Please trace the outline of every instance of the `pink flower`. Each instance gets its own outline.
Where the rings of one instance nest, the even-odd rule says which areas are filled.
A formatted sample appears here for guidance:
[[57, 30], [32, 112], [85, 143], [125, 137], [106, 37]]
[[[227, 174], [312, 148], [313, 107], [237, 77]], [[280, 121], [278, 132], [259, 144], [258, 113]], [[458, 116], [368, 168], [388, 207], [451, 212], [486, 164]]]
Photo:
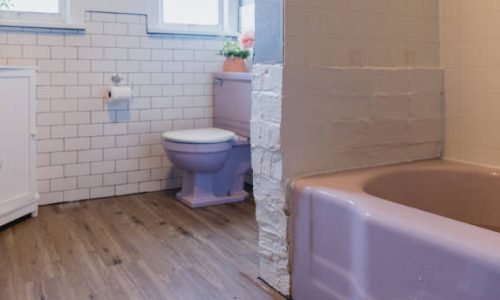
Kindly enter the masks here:
[[242, 47], [246, 49], [250, 49], [254, 47], [255, 41], [255, 37], [254, 32], [247, 32], [242, 34], [240, 40]]

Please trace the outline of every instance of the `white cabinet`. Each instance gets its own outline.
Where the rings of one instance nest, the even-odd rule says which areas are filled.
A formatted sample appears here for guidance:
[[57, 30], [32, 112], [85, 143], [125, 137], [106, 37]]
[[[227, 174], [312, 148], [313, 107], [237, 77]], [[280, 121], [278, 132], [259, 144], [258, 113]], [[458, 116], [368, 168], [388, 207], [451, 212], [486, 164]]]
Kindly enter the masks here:
[[26, 68], [4, 67], [0, 66], [0, 226], [28, 214], [36, 215], [38, 195], [36, 191], [36, 159], [35, 88], [35, 69]]

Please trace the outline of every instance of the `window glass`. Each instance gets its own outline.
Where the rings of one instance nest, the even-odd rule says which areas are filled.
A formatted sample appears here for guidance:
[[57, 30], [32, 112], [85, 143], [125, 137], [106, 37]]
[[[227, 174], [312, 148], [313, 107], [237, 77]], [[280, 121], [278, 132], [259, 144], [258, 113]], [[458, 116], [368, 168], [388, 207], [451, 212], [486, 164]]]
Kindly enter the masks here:
[[3, 10], [23, 12], [50, 13], [59, 13], [59, 0], [0, 0], [0, 9]]
[[164, 23], [194, 25], [202, 25], [213, 26], [218, 25], [220, 21], [219, 12], [219, 0], [163, 0], [163, 19]]

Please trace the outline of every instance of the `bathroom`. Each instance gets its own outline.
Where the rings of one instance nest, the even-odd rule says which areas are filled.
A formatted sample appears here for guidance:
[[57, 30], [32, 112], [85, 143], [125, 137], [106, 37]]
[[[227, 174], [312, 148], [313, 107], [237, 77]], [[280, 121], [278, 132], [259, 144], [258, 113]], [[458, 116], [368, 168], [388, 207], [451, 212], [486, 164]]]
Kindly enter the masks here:
[[65, 0], [0, 0], [0, 137], [0, 263], [2, 267], [0, 299], [470, 299], [500, 299], [500, 241], [496, 199], [500, 151], [495, 129], [499, 120], [497, 79], [500, 67], [497, 57], [500, 9], [498, 1], [438, 0], [188, 0], [102, 1]]

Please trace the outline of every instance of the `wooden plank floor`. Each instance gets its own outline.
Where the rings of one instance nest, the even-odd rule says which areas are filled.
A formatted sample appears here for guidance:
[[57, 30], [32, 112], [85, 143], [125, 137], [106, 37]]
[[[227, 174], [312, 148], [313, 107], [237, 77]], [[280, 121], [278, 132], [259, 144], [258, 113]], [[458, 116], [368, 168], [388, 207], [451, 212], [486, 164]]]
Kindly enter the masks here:
[[193, 210], [174, 200], [171, 191], [145, 194], [42, 207], [37, 218], [29, 219], [0, 229], [0, 299], [172, 299], [176, 300], [217, 299], [284, 299], [258, 280], [257, 228], [254, 205], [250, 202]]

